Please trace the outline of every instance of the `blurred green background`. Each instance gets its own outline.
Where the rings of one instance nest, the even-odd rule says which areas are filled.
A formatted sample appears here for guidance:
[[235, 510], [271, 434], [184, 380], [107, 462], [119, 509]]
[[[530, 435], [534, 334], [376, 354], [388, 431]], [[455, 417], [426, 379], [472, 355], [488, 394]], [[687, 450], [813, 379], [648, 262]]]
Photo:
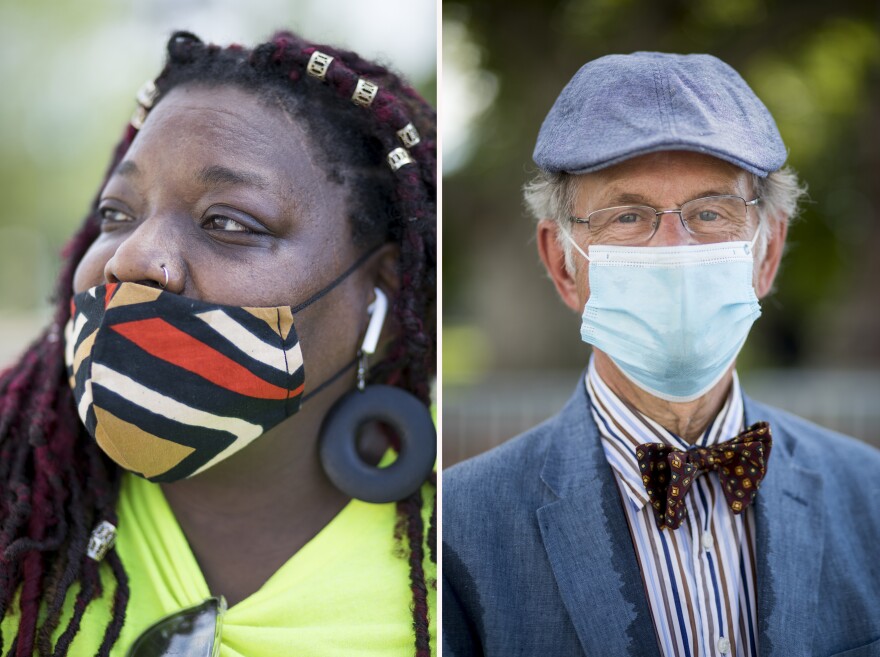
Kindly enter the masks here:
[[143, 82], [156, 76], [163, 65], [165, 44], [173, 29], [189, 29], [208, 42], [255, 44], [281, 28], [294, 29], [310, 40], [355, 49], [364, 56], [385, 62], [408, 77], [431, 103], [436, 105], [437, 5], [436, 0], [248, 0], [82, 0], [67, 2], [0, 0], [0, 185], [0, 366], [8, 364], [35, 335], [50, 314], [48, 301], [58, 269], [61, 246], [82, 221], [102, 179], [110, 154], [135, 106], [134, 95]]
[[880, 445], [880, 130], [880, 4], [872, 2], [797, 0], [570, 0], [537, 3], [526, 0], [443, 2], [443, 73], [441, 91], [443, 126], [443, 426], [445, 466], [494, 445], [555, 412], [569, 395], [590, 353], [579, 337], [580, 317], [564, 308], [540, 265], [534, 242], [534, 223], [525, 213], [520, 189], [535, 169], [530, 157], [540, 124], [562, 88], [583, 63], [605, 54], [650, 50], [711, 53], [728, 62], [744, 76], [775, 117], [790, 154], [789, 162], [809, 185], [810, 199], [792, 228], [775, 295], [763, 302], [763, 312], [738, 362], [747, 393]]

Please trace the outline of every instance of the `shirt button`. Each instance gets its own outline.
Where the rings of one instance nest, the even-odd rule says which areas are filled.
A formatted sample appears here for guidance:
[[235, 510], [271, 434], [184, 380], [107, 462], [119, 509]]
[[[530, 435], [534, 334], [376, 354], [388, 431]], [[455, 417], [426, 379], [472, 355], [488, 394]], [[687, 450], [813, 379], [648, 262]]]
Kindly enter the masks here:
[[710, 531], [705, 531], [702, 535], [701, 539], [702, 545], [705, 550], [710, 550], [713, 546], [713, 539], [712, 535]]
[[727, 654], [730, 650], [730, 644], [729, 640], [725, 637], [721, 637], [717, 643], [717, 648], [721, 654]]

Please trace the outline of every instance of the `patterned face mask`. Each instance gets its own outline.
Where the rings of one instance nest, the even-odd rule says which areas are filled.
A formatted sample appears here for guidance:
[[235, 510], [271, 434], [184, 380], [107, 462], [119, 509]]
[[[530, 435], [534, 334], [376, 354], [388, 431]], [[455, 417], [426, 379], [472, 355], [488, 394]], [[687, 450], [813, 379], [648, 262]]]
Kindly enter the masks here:
[[[153, 482], [173, 482], [199, 473], [234, 454], [299, 410], [303, 397], [305, 375], [301, 350], [292, 315], [318, 299], [354, 270], [354, 266], [299, 307], [235, 307], [197, 300], [135, 283], [104, 284], [74, 296], [65, 335], [68, 374], [81, 420], [98, 445], [120, 466]], [[313, 394], [348, 369], [348, 365], [315, 390]]]

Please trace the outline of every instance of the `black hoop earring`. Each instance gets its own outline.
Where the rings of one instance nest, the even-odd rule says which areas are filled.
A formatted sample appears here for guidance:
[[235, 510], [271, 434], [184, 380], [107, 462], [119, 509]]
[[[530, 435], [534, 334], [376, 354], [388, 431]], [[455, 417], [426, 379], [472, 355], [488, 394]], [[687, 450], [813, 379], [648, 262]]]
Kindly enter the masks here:
[[[385, 503], [404, 499], [419, 489], [433, 469], [436, 456], [436, 431], [429, 411], [419, 399], [402, 389], [385, 385], [370, 385], [361, 390], [351, 391], [341, 398], [329, 412], [322, 428], [319, 451], [322, 464], [328, 477], [334, 485], [349, 496], [371, 503]], [[357, 451], [358, 430], [369, 421], [383, 422], [390, 426], [399, 438], [400, 450], [396, 460], [387, 467], [379, 468], [364, 462]]]
[[[359, 355], [358, 378], [357, 389], [346, 394], [330, 409], [322, 425], [319, 449], [320, 460], [327, 476], [336, 487], [351, 497], [373, 503], [384, 503], [401, 500], [417, 491], [433, 469], [436, 457], [436, 430], [428, 408], [415, 396], [399, 388], [385, 385], [365, 385], [367, 370], [367, 355], [374, 353], [387, 310], [387, 299], [382, 291], [375, 288], [376, 300], [370, 307], [371, 317]], [[367, 422], [383, 422], [393, 429], [400, 441], [400, 449], [396, 460], [387, 467], [380, 468], [364, 462], [357, 450], [358, 431]]]

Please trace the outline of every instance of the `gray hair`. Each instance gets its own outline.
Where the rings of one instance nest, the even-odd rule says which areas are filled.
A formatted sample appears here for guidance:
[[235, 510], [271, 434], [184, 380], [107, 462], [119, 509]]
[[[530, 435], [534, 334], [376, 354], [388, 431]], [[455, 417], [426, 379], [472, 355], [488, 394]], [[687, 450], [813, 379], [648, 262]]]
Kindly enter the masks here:
[[[578, 189], [579, 176], [562, 172], [556, 173], [539, 170], [536, 176], [523, 187], [524, 200], [535, 220], [552, 219], [556, 221], [560, 229], [557, 233], [557, 241], [564, 251], [566, 270], [574, 274], [574, 266], [571, 243], [565, 237], [563, 231], [568, 232], [572, 212]], [[786, 224], [798, 216], [800, 202], [805, 198], [807, 190], [791, 167], [786, 166], [764, 178], [751, 174], [751, 182], [754, 195], [761, 199], [756, 207], [760, 219], [758, 236], [755, 247], [757, 262], [761, 262], [765, 254], [768, 241], [773, 227], [772, 222], [780, 221]]]

